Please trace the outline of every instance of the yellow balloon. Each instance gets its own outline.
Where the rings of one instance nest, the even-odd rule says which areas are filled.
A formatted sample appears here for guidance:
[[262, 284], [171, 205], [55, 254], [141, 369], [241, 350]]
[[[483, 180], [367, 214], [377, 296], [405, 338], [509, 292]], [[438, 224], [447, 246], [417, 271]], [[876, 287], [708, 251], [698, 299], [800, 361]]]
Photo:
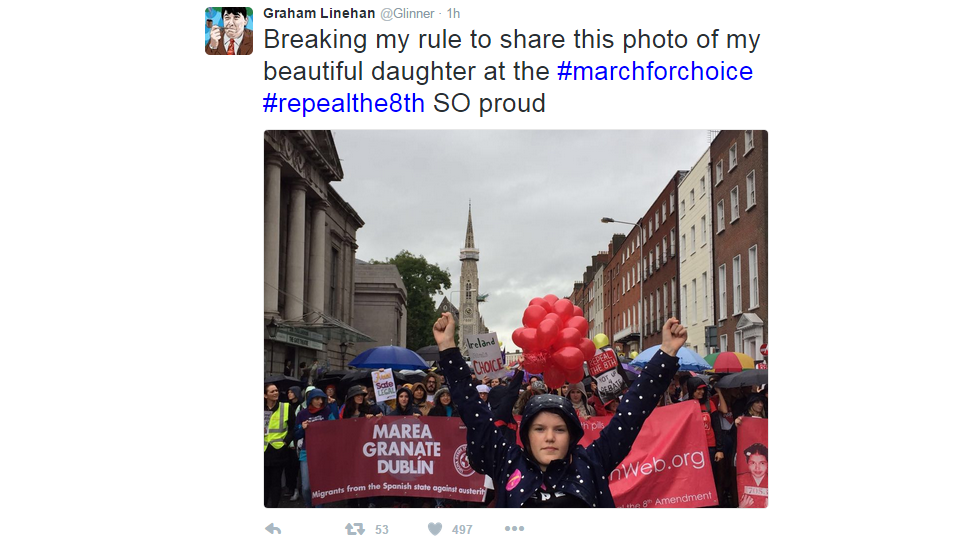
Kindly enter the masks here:
[[592, 340], [594, 344], [597, 349], [604, 348], [610, 344], [609, 338], [603, 333], [599, 333]]
[[630, 359], [633, 359], [637, 357], [638, 356], [638, 352], [636, 351], [631, 351], [630, 356], [629, 354]]

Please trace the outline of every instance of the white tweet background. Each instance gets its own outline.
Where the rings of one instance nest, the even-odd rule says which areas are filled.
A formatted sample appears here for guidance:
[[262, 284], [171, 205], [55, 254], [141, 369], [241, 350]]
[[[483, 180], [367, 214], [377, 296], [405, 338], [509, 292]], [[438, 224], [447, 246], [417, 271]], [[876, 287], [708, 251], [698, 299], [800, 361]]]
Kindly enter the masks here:
[[[466, 544], [474, 547], [532, 543], [588, 544], [716, 542], [738, 532], [759, 548], [779, 545], [779, 364], [785, 350], [779, 347], [779, 14], [777, 2], [722, 1], [644, 2], [425, 2], [409, 3], [293, 2], [250, 6], [254, 11], [254, 53], [230, 59], [205, 55], [199, 42], [197, 49], [197, 251], [196, 370], [197, 392], [197, 547], [265, 547], [270, 544], [348, 546], [379, 543]], [[257, 389], [262, 373], [263, 340], [256, 319], [263, 308], [263, 131], [270, 129], [696, 129], [763, 129], [769, 131], [769, 330], [771, 394], [769, 508], [764, 510], [628, 509], [518, 511], [513, 509], [265, 509]], [[411, 82], [302, 82], [264, 81], [264, 60], [274, 65], [319, 65], [324, 61], [362, 62], [367, 71], [382, 60], [398, 64], [428, 64], [432, 60], [479, 66], [472, 81], [433, 82], [423, 87]], [[567, 59], [579, 64], [682, 63], [751, 65], [754, 78], [748, 82], [559, 82], [556, 65]], [[348, 92], [373, 96], [415, 92], [424, 97], [426, 113], [402, 113], [263, 113], [263, 97], [271, 91], [286, 97], [337, 97]], [[432, 98], [437, 92], [466, 93], [472, 97], [534, 97], [546, 92], [545, 113], [509, 113], [478, 117], [477, 102], [467, 113], [437, 113]], [[368, 34], [366, 53], [321, 49], [264, 49], [264, 29], [303, 34], [333, 31]], [[377, 19], [266, 19], [262, 12], [266, 9], [374, 9]], [[762, 35], [756, 52], [697, 48], [695, 37], [715, 30]], [[685, 49], [648, 49], [622, 54], [623, 33], [683, 33], [690, 39]], [[566, 40], [563, 49], [529, 50], [501, 49], [498, 37], [515, 29], [523, 33], [562, 33]], [[461, 49], [417, 50], [416, 35], [444, 30], [461, 35]], [[516, 82], [510, 70], [516, 60], [550, 67], [548, 81]], [[613, 33], [615, 44], [611, 49], [575, 49], [573, 32]], [[375, 49], [375, 33], [411, 33], [411, 46], [403, 53]], [[440, 12], [434, 19], [380, 20], [383, 7]], [[483, 67], [501, 61], [507, 66], [505, 83], [483, 81]], [[492, 48], [471, 50], [470, 30], [492, 35]], [[206, 6], [200, 3], [194, 13], [183, 11], [181, 22], [199, 29]], [[446, 192], [430, 198], [461, 209], [466, 199]], [[365, 536], [346, 536], [346, 522], [364, 522]], [[472, 534], [461, 536], [450, 532], [454, 524], [474, 524]], [[440, 522], [444, 527], [436, 538], [427, 531], [428, 522]], [[525, 532], [504, 532], [505, 525], [525, 525]], [[409, 183], [399, 182], [389, 195], [407, 191]], [[283, 535], [269, 534], [263, 528], [273, 522]], [[375, 535], [376, 524], [388, 525], [388, 535]], [[446, 17], [449, 7], [461, 11], [459, 20]], [[579, 257], [581, 273], [590, 258]]]

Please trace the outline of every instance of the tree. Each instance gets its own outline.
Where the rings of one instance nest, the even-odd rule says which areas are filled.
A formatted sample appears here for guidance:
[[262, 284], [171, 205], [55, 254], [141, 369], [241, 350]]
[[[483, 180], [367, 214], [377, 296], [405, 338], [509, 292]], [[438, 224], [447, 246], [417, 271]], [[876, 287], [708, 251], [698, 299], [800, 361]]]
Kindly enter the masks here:
[[407, 348], [415, 350], [435, 343], [432, 332], [432, 326], [438, 317], [434, 296], [451, 287], [450, 272], [428, 262], [423, 255], [415, 256], [404, 249], [393, 258], [388, 258], [384, 261], [371, 260], [371, 264], [391, 264], [396, 266], [406, 287], [407, 297]]

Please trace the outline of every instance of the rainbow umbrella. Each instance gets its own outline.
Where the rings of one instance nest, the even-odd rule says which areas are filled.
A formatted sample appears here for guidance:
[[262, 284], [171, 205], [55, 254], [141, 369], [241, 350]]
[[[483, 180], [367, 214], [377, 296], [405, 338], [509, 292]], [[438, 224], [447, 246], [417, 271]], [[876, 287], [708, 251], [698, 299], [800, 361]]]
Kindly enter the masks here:
[[755, 364], [753, 359], [747, 355], [735, 352], [722, 352], [709, 354], [703, 358], [712, 367], [712, 371], [716, 373], [729, 373], [740, 372], [747, 369], [755, 369]]

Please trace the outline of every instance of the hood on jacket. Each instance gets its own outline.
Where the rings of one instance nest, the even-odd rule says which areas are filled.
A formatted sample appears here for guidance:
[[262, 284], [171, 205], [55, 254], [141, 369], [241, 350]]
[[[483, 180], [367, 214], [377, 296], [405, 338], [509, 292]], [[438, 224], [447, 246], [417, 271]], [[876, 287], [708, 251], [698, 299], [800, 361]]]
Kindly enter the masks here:
[[325, 393], [321, 390], [313, 387], [309, 392], [308, 390], [305, 400], [306, 406], [309, 407], [311, 406], [311, 402], [314, 397], [321, 397], [323, 400], [323, 408], [328, 405], [328, 398]]
[[[534, 396], [530, 399], [523, 410], [522, 418], [519, 428], [519, 437], [523, 446], [527, 450], [531, 448], [529, 441], [529, 429], [535, 417], [541, 412], [552, 412], [558, 414], [565, 420], [570, 432], [569, 455], [573, 452], [583, 435], [583, 429], [580, 421], [571, 402], [568, 398], [557, 395], [544, 394]], [[527, 451], [527, 455], [531, 455], [531, 451]]]
[[[446, 394], [450, 394], [448, 387], [443, 387], [439, 389], [434, 393], [433, 406], [440, 406], [440, 399], [441, 395]], [[452, 405], [454, 404], [452, 398]]]
[[[567, 387], [566, 396], [569, 400], [569, 393], [574, 390], [580, 391], [582, 395], [581, 401], [581, 405], [586, 403], [587, 399], [587, 393], [583, 384], [581, 383], [575, 383], [571, 384]], [[570, 401], [572, 403], [571, 398]]]
[[704, 395], [700, 402], [703, 404], [708, 401], [709, 393], [708, 386], [704, 379], [696, 376], [693, 376], [687, 380], [686, 385], [688, 393], [688, 399], [691, 400], [698, 387], [704, 385], [705, 389]]
[[507, 387], [499, 385], [493, 388], [491, 388], [488, 394], [488, 402], [491, 409], [494, 412], [500, 407], [507, 393]]
[[[293, 386], [289, 387], [288, 391], [292, 392], [299, 401], [300, 402], [301, 402], [301, 398], [303, 393], [301, 387], [296, 385], [297, 386]], [[287, 398], [287, 393], [285, 394], [286, 398]], [[289, 401], [290, 403], [290, 399], [286, 399]]]

